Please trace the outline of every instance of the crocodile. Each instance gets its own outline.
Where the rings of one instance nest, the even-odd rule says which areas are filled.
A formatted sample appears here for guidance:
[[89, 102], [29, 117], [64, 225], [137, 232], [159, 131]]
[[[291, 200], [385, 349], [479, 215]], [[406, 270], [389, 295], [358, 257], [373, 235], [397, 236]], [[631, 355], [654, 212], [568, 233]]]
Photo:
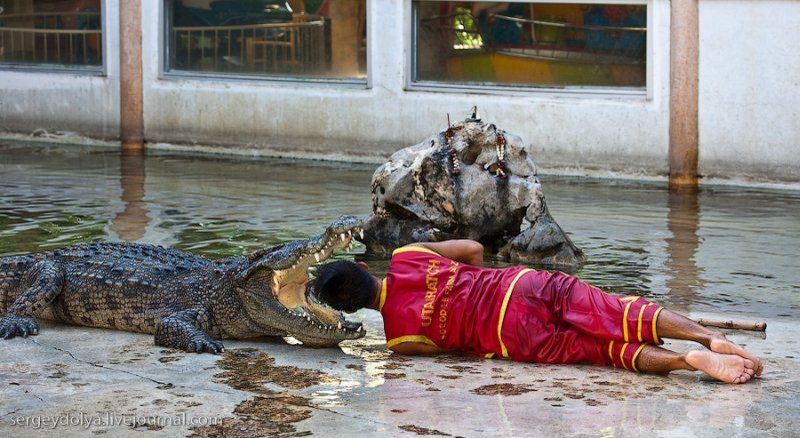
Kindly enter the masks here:
[[153, 334], [156, 345], [193, 352], [221, 353], [224, 347], [218, 339], [245, 339], [266, 336], [293, 337], [308, 346], [318, 347], [333, 346], [344, 340], [364, 337], [365, 331], [360, 323], [351, 322], [315, 299], [308, 273], [313, 265], [330, 257], [335, 250], [350, 246], [354, 236], [363, 233], [361, 219], [346, 215], [333, 222], [322, 234], [257, 250], [246, 256], [236, 256], [215, 260], [160, 246], [122, 242], [103, 242], [80, 244], [48, 252], [0, 258], [0, 326], [0, 338], [35, 335], [39, 332], [38, 318], [78, 325]]

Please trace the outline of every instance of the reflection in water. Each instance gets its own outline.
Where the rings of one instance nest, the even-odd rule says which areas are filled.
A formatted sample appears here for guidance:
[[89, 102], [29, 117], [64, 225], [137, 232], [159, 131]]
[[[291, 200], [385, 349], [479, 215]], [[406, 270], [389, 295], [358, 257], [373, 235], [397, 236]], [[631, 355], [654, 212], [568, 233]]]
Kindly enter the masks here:
[[699, 238], [697, 233], [699, 224], [699, 207], [698, 196], [696, 192], [670, 191], [668, 198], [667, 228], [673, 236], [666, 239], [667, 247], [667, 258], [666, 262], [668, 278], [666, 285], [670, 295], [670, 301], [674, 307], [684, 310], [695, 301], [704, 285], [701, 275], [704, 270], [697, 266], [695, 257], [700, 244]]
[[144, 201], [145, 189], [145, 156], [141, 154], [127, 154], [123, 153], [120, 157], [120, 183], [122, 190], [121, 198], [124, 203], [124, 210], [116, 215], [109, 228], [116, 233], [122, 240], [131, 241], [136, 241], [142, 238], [151, 219], [148, 215], [149, 211]]

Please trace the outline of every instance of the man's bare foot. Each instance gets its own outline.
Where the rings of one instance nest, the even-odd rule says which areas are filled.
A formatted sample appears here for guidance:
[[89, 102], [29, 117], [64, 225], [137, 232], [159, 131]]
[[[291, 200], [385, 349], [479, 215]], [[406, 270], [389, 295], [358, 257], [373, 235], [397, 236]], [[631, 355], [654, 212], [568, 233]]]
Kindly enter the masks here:
[[755, 364], [750, 360], [734, 354], [721, 354], [710, 351], [702, 350], [694, 350], [687, 353], [685, 359], [686, 363], [692, 367], [698, 369], [719, 380], [728, 383], [744, 383], [750, 380], [755, 372]]
[[723, 335], [719, 334], [720, 335], [712, 337], [709, 343], [709, 349], [714, 352], [722, 354], [731, 354], [740, 356], [753, 362], [755, 366], [755, 375], [760, 376], [763, 370], [763, 362], [757, 357], [751, 354], [741, 347], [730, 341]]

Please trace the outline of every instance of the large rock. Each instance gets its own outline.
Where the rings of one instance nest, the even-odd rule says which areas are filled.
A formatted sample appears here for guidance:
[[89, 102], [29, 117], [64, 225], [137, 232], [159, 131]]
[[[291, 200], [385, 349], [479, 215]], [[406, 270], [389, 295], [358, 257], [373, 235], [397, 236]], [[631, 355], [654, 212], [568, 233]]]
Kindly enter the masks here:
[[363, 241], [369, 253], [387, 253], [398, 247], [414, 242], [428, 242], [459, 238], [470, 238], [481, 242], [488, 250], [508, 260], [559, 267], [576, 267], [584, 261], [583, 253], [577, 249], [549, 213], [535, 165], [521, 139], [481, 120], [474, 109], [472, 116], [414, 146], [397, 151], [388, 161], [377, 169], [372, 178], [373, 212], [366, 223]]

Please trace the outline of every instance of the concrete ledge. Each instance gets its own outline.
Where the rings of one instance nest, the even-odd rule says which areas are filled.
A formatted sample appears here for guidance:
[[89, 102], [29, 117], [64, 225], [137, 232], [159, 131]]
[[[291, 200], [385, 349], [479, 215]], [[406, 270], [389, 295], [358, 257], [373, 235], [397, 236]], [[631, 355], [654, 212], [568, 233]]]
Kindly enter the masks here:
[[[194, 155], [213, 155], [239, 157], [303, 159], [352, 163], [381, 164], [396, 150], [409, 145], [385, 145], [375, 148], [355, 143], [343, 145], [340, 141], [311, 139], [306, 143], [295, 140], [291, 143], [272, 143], [237, 145], [215, 144], [182, 144], [162, 142], [147, 143], [148, 153], [176, 153]], [[531, 145], [540, 174], [545, 175], [571, 176], [591, 178], [667, 182], [666, 161], [655, 163], [645, 157], [628, 157], [622, 162], [609, 162], [607, 157], [588, 156], [572, 157], [559, 153], [539, 150]], [[716, 163], [710, 167], [709, 174], [701, 179], [701, 186], [725, 185], [784, 190], [800, 190], [800, 170], [790, 166], [765, 168], [759, 173], [757, 167], [751, 167], [744, 172], [740, 163]], [[72, 132], [57, 131], [52, 133], [42, 130], [29, 134], [0, 132], [0, 143], [36, 147], [52, 147], [56, 146], [75, 147], [120, 148], [119, 140], [103, 140], [80, 136]]]
[[106, 140], [93, 138], [82, 136], [70, 131], [56, 131], [50, 132], [43, 129], [38, 129], [29, 134], [0, 131], [0, 143], [4, 144], [21, 146], [42, 147], [53, 146], [74, 147], [78, 146], [104, 148], [120, 148], [120, 144], [118, 140]]

